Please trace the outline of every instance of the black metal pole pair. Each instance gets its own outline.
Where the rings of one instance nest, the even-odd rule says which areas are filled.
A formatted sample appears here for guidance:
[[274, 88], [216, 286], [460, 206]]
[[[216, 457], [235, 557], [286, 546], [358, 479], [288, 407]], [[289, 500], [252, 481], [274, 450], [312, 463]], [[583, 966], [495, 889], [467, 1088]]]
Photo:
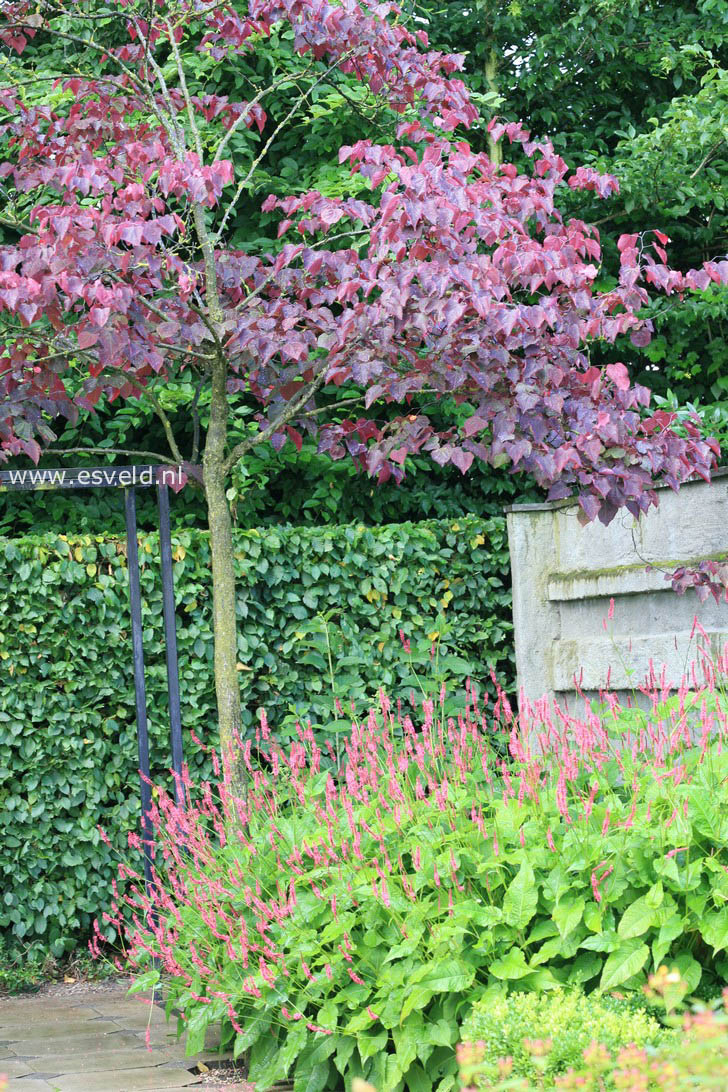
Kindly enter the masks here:
[[138, 551], [135, 488], [156, 486], [158, 497], [163, 598], [163, 607], [171, 735], [172, 767], [175, 784], [175, 800], [180, 807], [184, 807], [184, 792], [181, 779], [183, 758], [174, 598], [168, 483], [181, 481], [178, 469], [169, 466], [138, 465], [74, 468], [52, 468], [0, 471], [0, 492], [103, 488], [125, 488], [125, 504], [133, 654], [139, 763], [141, 776], [142, 838], [144, 849], [144, 868], [147, 890], [151, 890], [151, 869], [153, 838], [149, 814], [151, 799], [148, 732]]
[[[141, 780], [142, 836], [145, 881], [148, 895], [152, 888], [152, 854], [154, 838], [150, 816], [151, 798], [149, 747], [141, 606], [141, 595], [138, 550], [135, 488], [130, 486], [125, 489], [125, 503], [128, 576], [129, 582], [139, 764]], [[184, 791], [182, 783], [183, 754], [172, 560], [168, 485], [157, 483], [159, 515], [164, 624], [171, 738], [172, 766], [176, 804], [184, 808]]]

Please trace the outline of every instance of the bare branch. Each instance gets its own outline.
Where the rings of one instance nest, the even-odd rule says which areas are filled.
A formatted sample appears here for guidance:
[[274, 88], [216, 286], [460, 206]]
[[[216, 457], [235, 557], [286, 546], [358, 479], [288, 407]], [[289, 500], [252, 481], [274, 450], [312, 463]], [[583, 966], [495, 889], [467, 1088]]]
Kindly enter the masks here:
[[162, 406], [157, 397], [152, 391], [145, 387], [143, 390], [143, 394], [151, 404], [164, 429], [165, 435], [174, 459], [181, 464], [184, 460], [179, 448], [168, 416]]
[[721, 137], [713, 146], [696, 168], [689, 176], [690, 180], [694, 179], [705, 167], [712, 157], [725, 142], [725, 138]]
[[195, 114], [185, 75], [184, 66], [174, 32], [168, 21], [164, 20], [169, 35], [169, 39], [175, 62], [181, 90], [187, 113], [188, 120], [196, 151], [201, 164], [204, 159], [204, 155], [200, 131], [195, 118]]
[[[259, 103], [264, 96], [271, 93], [283, 84], [294, 80], [294, 76], [289, 73], [276, 80], [271, 84], [259, 91], [251, 101], [247, 103], [246, 108], [238, 117], [219, 142], [212, 161], [217, 162], [221, 157], [222, 153], [234, 134], [246, 120], [250, 113], [251, 108]], [[304, 71], [303, 75], [307, 74], [311, 66]]]

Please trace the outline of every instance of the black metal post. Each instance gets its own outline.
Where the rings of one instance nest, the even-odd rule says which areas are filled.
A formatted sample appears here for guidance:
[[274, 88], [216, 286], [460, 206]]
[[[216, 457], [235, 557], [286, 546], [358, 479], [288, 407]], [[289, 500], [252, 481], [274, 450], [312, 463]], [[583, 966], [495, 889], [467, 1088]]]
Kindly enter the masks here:
[[151, 795], [148, 734], [141, 606], [141, 596], [138, 553], [135, 488], [125, 488], [125, 508], [127, 539], [127, 555], [132, 635], [133, 662], [135, 691], [139, 765], [141, 776], [141, 797], [142, 813], [141, 822], [145, 882], [148, 898], [152, 893], [153, 887], [151, 870], [152, 864], [153, 831], [149, 813], [151, 806]]
[[159, 514], [161, 565], [162, 572], [163, 606], [171, 740], [172, 763], [175, 785], [175, 799], [179, 807], [184, 807], [184, 792], [181, 778], [183, 761], [183, 748], [181, 722], [178, 660], [177, 650], [173, 566], [171, 546], [169, 495], [167, 484], [158, 483], [157, 487]]

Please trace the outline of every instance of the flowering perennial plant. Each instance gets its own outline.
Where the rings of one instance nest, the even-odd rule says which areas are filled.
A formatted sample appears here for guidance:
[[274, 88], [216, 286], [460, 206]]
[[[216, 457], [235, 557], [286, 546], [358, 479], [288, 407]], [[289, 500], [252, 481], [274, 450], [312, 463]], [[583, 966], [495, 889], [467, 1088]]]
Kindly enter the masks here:
[[[262, 718], [256, 743], [241, 746], [250, 786], [244, 800], [232, 794], [229, 760], [224, 763], [217, 791], [184, 778], [185, 812], [164, 792], [156, 793], [153, 814], [158, 836], [152, 894], [145, 894], [138, 873], [125, 863], [107, 921], [125, 929], [139, 992], [165, 979], [170, 1007], [181, 1013], [191, 1053], [201, 1047], [207, 1026], [219, 1022], [236, 1056], [250, 1051], [250, 1075], [261, 1091], [292, 1073], [295, 1088], [316, 1092], [361, 1077], [385, 1092], [455, 1087], [457, 1023], [487, 991], [639, 987], [651, 969], [667, 961], [680, 970], [686, 992], [726, 975], [728, 939], [728, 754], [725, 747], [726, 717], [715, 683], [727, 665], [725, 654], [715, 664], [706, 658], [672, 695], [664, 679], [645, 692], [648, 710], [625, 714], [613, 696], [604, 695], [605, 715], [590, 711], [581, 719], [544, 706], [514, 718], [503, 695], [484, 709], [470, 691], [458, 718], [443, 714], [445, 695], [423, 702], [421, 720], [382, 696], [380, 706], [352, 728], [341, 762], [322, 767], [323, 756], [309, 727], [284, 751]], [[504, 761], [492, 745], [495, 735], [505, 736], [511, 757]]]

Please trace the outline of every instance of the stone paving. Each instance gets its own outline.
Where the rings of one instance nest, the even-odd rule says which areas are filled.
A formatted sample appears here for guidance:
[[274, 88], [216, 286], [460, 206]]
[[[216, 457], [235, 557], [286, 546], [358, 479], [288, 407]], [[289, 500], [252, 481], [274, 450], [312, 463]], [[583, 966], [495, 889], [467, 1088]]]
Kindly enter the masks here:
[[[100, 992], [93, 989], [0, 1000], [0, 1072], [9, 1079], [8, 1092], [177, 1092], [202, 1085], [203, 1079], [197, 1063], [221, 1059], [219, 1053], [212, 1053], [216, 1044], [210, 1040], [206, 1043], [208, 1053], [189, 1058], [185, 1057], [184, 1040], [176, 1040], [176, 1021], [167, 1022], [162, 1008], [138, 997], [129, 997], [123, 984]], [[224, 1092], [232, 1092], [251, 1086], [227, 1084]], [[205, 1092], [217, 1087], [205, 1081]]]

